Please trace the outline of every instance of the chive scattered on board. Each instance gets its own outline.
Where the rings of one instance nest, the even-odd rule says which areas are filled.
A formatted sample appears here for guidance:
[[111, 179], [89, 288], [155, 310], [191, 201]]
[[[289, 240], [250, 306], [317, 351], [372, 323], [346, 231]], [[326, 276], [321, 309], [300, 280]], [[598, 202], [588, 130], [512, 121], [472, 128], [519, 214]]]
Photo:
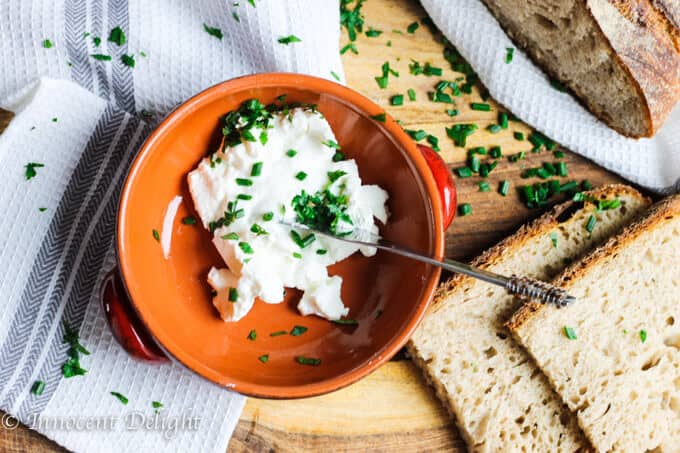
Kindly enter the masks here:
[[470, 108], [475, 111], [483, 111], [487, 112], [491, 111], [491, 107], [489, 104], [483, 103], [470, 103]]
[[472, 206], [468, 203], [463, 203], [458, 206], [458, 212], [460, 216], [466, 216], [472, 213]]
[[502, 196], [506, 196], [508, 192], [510, 186], [510, 182], [508, 180], [504, 180], [500, 182], [500, 183], [498, 191]]
[[416, 91], [410, 88], [407, 91], [408, 96], [410, 101], [416, 101]]
[[564, 326], [564, 333], [567, 338], [571, 340], [576, 340], [577, 338], [576, 332], [575, 332], [574, 328], [568, 326]]
[[404, 97], [404, 96], [400, 94], [398, 95], [394, 95], [390, 100], [391, 105], [395, 106], [399, 106], [403, 105]]

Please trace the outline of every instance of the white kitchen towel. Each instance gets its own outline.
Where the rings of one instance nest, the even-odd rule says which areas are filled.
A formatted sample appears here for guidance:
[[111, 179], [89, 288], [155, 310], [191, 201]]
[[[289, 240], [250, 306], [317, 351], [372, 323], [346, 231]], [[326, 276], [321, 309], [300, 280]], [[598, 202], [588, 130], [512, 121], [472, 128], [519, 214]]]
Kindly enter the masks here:
[[480, 0], [456, 0], [454, 9], [450, 0], [421, 0], [422, 4], [436, 25], [468, 61], [475, 70], [493, 98], [505, 106], [514, 114], [538, 130], [564, 146], [586, 157], [631, 181], [661, 193], [680, 192], [680, 107], [676, 107], [659, 133], [652, 139], [628, 139], [611, 130], [581, 106], [570, 94], [557, 91], [550, 85], [547, 77], [524, 53], [516, 49], [511, 63], [505, 64], [506, 47], [515, 47], [493, 16]]
[[[221, 0], [44, 0], [24, 1], [0, 0], [0, 105], [17, 113], [0, 138], [0, 211], [0, 324], [0, 409], [10, 413], [1, 421], [8, 430], [19, 420], [71, 450], [82, 452], [225, 451], [246, 399], [203, 380], [177, 364], [157, 366], [133, 361], [117, 344], [110, 333], [97, 297], [103, 276], [116, 265], [113, 249], [115, 212], [120, 188], [132, 158], [155, 122], [188, 97], [216, 83], [239, 75], [268, 71], [293, 71], [331, 78], [331, 72], [343, 76], [338, 50], [339, 17], [337, 0], [263, 0], [234, 2]], [[63, 379], [62, 366], [67, 359], [63, 320], [80, 332], [81, 342], [92, 354], [80, 358], [87, 374]], [[127, 39], [120, 45], [108, 40], [111, 29], [121, 27]], [[42, 396], [30, 392], [35, 381], [46, 383]], [[26, 179], [26, 164], [38, 163], [35, 177]], [[282, 45], [277, 39], [294, 34], [302, 41]], [[134, 58], [134, 68], [122, 63], [123, 54]], [[124, 394], [130, 402], [125, 406], [111, 392]], [[165, 405], [156, 411], [152, 401]]]

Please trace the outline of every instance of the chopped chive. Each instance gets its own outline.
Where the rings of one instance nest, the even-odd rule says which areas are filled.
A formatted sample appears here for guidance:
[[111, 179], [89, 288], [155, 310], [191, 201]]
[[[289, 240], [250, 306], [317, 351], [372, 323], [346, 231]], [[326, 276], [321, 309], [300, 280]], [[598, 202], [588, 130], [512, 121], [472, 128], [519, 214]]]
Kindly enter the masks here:
[[94, 59], [100, 61], [108, 61], [112, 60], [112, 57], [110, 55], [100, 54], [91, 54], [90, 56]]
[[644, 344], [647, 338], [647, 331], [645, 330], [640, 330], [639, 334], [641, 342]]
[[594, 215], [591, 214], [586, 225], [586, 231], [588, 231], [588, 233], [592, 233], [592, 232], [594, 229], [597, 221]]
[[251, 246], [246, 242], [239, 242], [238, 247], [246, 254], [253, 254], [254, 252]]
[[390, 101], [392, 106], [399, 106], [403, 105], [404, 97], [404, 96], [400, 94], [392, 97]]
[[460, 178], [467, 178], [472, 176], [472, 170], [468, 167], [463, 167], [456, 169], [456, 172]]
[[317, 255], [325, 255], [327, 252], [327, 250], [323, 249], [317, 249], [316, 252]]
[[336, 142], [332, 140], [329, 140], [322, 142], [322, 144], [329, 147], [334, 149], [339, 150], [341, 149], [340, 145]]
[[44, 212], [48, 209], [45, 207], [40, 207], [37, 209], [41, 212]]
[[502, 151], [500, 146], [494, 146], [489, 149], [489, 155], [494, 158], [498, 158], [502, 157]]
[[561, 177], [566, 177], [568, 174], [567, 166], [566, 162], [557, 162], [557, 174]]
[[339, 78], [338, 74], [333, 71], [330, 72], [330, 73], [333, 78], [337, 81], [340, 81], [340, 76]]
[[301, 171], [297, 173], [296, 172], [295, 178], [301, 181], [305, 179], [307, 177], [307, 173]]
[[251, 186], [253, 185], [253, 181], [249, 179], [245, 178], [236, 178], [236, 181], [237, 185], [242, 186]]
[[558, 238], [557, 233], [553, 231], [553, 232], [550, 233], [550, 237], [552, 245], [555, 248], [557, 248]]
[[358, 54], [358, 51], [354, 43], [350, 43], [346, 45], [340, 50], [340, 55], [342, 55], [348, 51], [349, 50], [351, 50], [353, 54]]
[[310, 245], [314, 242], [316, 238], [314, 234], [310, 233], [304, 237], [300, 236], [298, 232], [294, 230], [291, 230], [290, 234], [293, 241], [301, 248], [305, 248]]
[[156, 241], [160, 241], [160, 236], [159, 232], [155, 229], [153, 229], [152, 232], [153, 237]]
[[297, 153], [297, 151], [293, 149], [289, 149], [286, 153], [287, 156], [291, 158], [295, 156]]
[[337, 162], [345, 160], [346, 157], [345, 154], [339, 151], [336, 151], [332, 158], [332, 159], [333, 162]]
[[581, 186], [583, 189], [584, 190], [591, 190], [593, 186], [592, 185], [589, 180], [583, 180], [581, 184]]
[[411, 89], [408, 89], [407, 92], [408, 96], [410, 101], [416, 101], [416, 94], [415, 90]]
[[263, 215], [262, 217], [264, 221], [270, 221], [272, 220], [274, 215], [273, 212], [268, 212], [264, 214]]
[[223, 39], [223, 33], [221, 29], [215, 27], [211, 27], [204, 23], [203, 22], [203, 27], [205, 32], [212, 36], [221, 40]]
[[513, 59], [514, 52], [514, 48], [510, 47], [508, 47], [507, 49], [506, 47], [505, 62], [507, 64], [509, 64]]
[[53, 43], [49, 39], [45, 39], [42, 44], [44, 48], [48, 49], [53, 47]]
[[422, 129], [418, 130], [405, 129], [405, 131], [410, 137], [416, 141], [419, 141], [427, 137], [427, 132], [423, 130]]
[[570, 181], [566, 183], [561, 185], [559, 189], [560, 192], [567, 192], [578, 189], [578, 183], [575, 181]]
[[110, 394], [118, 399], [122, 404], [127, 405], [129, 401], [127, 397], [120, 393], [119, 392], [111, 391]]
[[555, 150], [554, 152], [553, 150], [553, 156], [556, 158], [564, 158], [565, 156], [564, 152], [559, 150]]
[[239, 200], [241, 200], [248, 201], [252, 199], [252, 196], [247, 194], [238, 194], [236, 198]]
[[408, 25], [407, 30], [408, 33], [413, 34], [419, 27], [419, 23], [417, 22], [412, 22], [412, 23]]
[[187, 216], [182, 219], [182, 223], [186, 225], [194, 225], [198, 222], [197, 221], [194, 216]]
[[500, 183], [498, 191], [502, 196], [506, 196], [508, 192], [510, 186], [510, 182], [508, 180], [504, 180]]
[[491, 111], [491, 107], [489, 104], [483, 103], [470, 103], [470, 108], [475, 111], [483, 111], [487, 112]]
[[263, 164], [263, 162], [256, 162], [252, 167], [250, 176], [254, 177], [259, 176], [261, 175]]
[[567, 90], [566, 86], [559, 81], [555, 79], [550, 79], [549, 81], [551, 86], [556, 90], [560, 92], [566, 92]]
[[479, 159], [474, 155], [472, 155], [469, 160], [468, 165], [471, 171], [475, 173], [479, 173], [481, 163]]
[[488, 131], [493, 134], [499, 133], [502, 129], [500, 125], [496, 124], [492, 124], [487, 127], [487, 129]]
[[251, 341], [255, 341], [257, 337], [257, 333], [255, 329], [251, 329], [247, 337], [247, 339]]
[[163, 408], [164, 406], [161, 402], [157, 401], [152, 401], [152, 408], [157, 409]]
[[575, 332], [574, 328], [566, 326], [564, 326], [564, 333], [567, 338], [571, 340], [576, 340], [577, 338], [576, 332]]
[[300, 253], [296, 252], [295, 251], [292, 255], [293, 257], [297, 259], [301, 259], [302, 257], [302, 255]]
[[269, 354], [265, 354], [258, 357], [258, 360], [263, 363], [267, 363], [269, 359]]
[[222, 239], [227, 240], [237, 240], [239, 239], [239, 235], [237, 233], [233, 232], [221, 236]]
[[45, 382], [41, 380], [36, 380], [38, 381], [35, 381], [31, 389], [31, 393], [38, 396], [43, 394], [45, 387]]
[[301, 356], [297, 356], [295, 359], [297, 363], [304, 365], [315, 366], [319, 366], [321, 363], [321, 359], [317, 358], [313, 358]]
[[499, 115], [499, 123], [502, 129], [507, 129], [508, 127], [508, 116], [507, 112], [500, 112]]
[[298, 37], [294, 35], [289, 35], [287, 36], [278, 38], [277, 42], [283, 44], [287, 45], [292, 43], [301, 42], [303, 41]]
[[231, 302], [237, 302], [239, 296], [238, 291], [236, 288], [230, 287], [228, 293], [228, 300]]
[[487, 181], [482, 181], [478, 183], [480, 193], [481, 192], [488, 192], [490, 191], [490, 187]]
[[118, 45], [118, 46], [122, 46], [126, 42], [126, 38], [125, 34], [122, 29], [118, 26], [114, 27], [116, 28], [111, 29], [108, 39], [109, 42], [112, 42]]
[[308, 329], [307, 327], [297, 325], [293, 327], [294, 328], [290, 331], [290, 335], [293, 336], [299, 336], [305, 333]]
[[463, 203], [458, 206], [458, 212], [460, 216], [466, 216], [472, 213], [472, 206], [468, 203]]
[[37, 173], [36, 169], [44, 167], [44, 164], [40, 163], [33, 162], [29, 162], [24, 166], [25, 170], [25, 180], [29, 180], [33, 178], [37, 175]]
[[379, 122], [385, 123], [386, 119], [386, 114], [383, 112], [375, 115], [370, 116], [372, 117], [370, 118]]
[[513, 137], [517, 140], [520, 141], [524, 141], [525, 138], [523, 133], [518, 131], [516, 131], [513, 133]]
[[270, 337], [274, 337], [288, 334], [288, 332], [284, 330], [280, 330], [282, 331], [277, 331], [270, 333]]
[[253, 224], [249, 230], [259, 236], [260, 235], [265, 235], [269, 233], [259, 225], [257, 224]]
[[335, 320], [331, 320], [333, 323], [343, 325], [358, 325], [358, 321], [353, 319], [337, 319]]
[[366, 36], [369, 37], [376, 37], [380, 36], [383, 32], [379, 30], [377, 30], [372, 27], [370, 27], [365, 33]]
[[449, 128], [445, 129], [448, 136], [453, 140], [455, 145], [461, 147], [466, 146], [466, 141], [468, 136], [472, 135], [479, 127], [475, 124], [456, 124]]
[[438, 137], [430, 134], [426, 137], [427, 142], [431, 145], [434, 151], [440, 151], [440, 149], [438, 145], [439, 141]]
[[447, 109], [446, 111], [447, 115], [452, 116], [450, 117], [456, 116], [459, 114], [458, 110], [454, 109]]

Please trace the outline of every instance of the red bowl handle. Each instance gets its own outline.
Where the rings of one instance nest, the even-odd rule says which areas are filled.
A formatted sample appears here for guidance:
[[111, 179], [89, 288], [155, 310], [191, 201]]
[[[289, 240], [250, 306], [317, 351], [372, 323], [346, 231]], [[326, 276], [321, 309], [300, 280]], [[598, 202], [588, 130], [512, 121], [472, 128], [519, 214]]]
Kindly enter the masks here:
[[455, 183], [451, 173], [441, 156], [428, 146], [417, 144], [418, 148], [424, 157], [435, 180], [440, 198], [442, 210], [444, 230], [448, 229], [455, 216], [457, 207], [457, 199]]
[[115, 268], [107, 274], [102, 283], [100, 295], [106, 317], [114, 337], [127, 353], [135, 358], [149, 362], [168, 362], [169, 360], [154, 340], [133, 309], [124, 287], [117, 268]]

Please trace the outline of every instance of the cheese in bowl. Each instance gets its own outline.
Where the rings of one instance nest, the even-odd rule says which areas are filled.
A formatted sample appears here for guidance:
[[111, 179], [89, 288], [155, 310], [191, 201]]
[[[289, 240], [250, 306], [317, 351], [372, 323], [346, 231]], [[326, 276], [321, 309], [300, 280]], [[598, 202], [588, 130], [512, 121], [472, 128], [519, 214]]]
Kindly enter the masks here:
[[228, 113], [225, 118], [223, 145], [202, 160], [188, 176], [188, 183], [195, 208], [203, 224], [213, 234], [213, 243], [227, 267], [210, 269], [206, 279], [214, 291], [213, 303], [224, 321], [237, 321], [247, 315], [258, 297], [264, 304], [283, 302], [286, 286], [304, 291], [297, 308], [302, 315], [316, 315], [335, 321], [347, 315], [348, 311], [341, 299], [342, 277], [328, 275], [327, 267], [359, 251], [367, 257], [376, 251], [293, 229], [279, 222], [299, 223], [336, 234], [346, 234], [356, 229], [378, 234], [376, 219], [383, 223], [387, 221], [387, 193], [377, 185], [362, 185], [356, 162], [345, 158], [327, 121], [314, 105], [275, 103], [266, 106], [254, 99], [244, 102], [238, 110]]

